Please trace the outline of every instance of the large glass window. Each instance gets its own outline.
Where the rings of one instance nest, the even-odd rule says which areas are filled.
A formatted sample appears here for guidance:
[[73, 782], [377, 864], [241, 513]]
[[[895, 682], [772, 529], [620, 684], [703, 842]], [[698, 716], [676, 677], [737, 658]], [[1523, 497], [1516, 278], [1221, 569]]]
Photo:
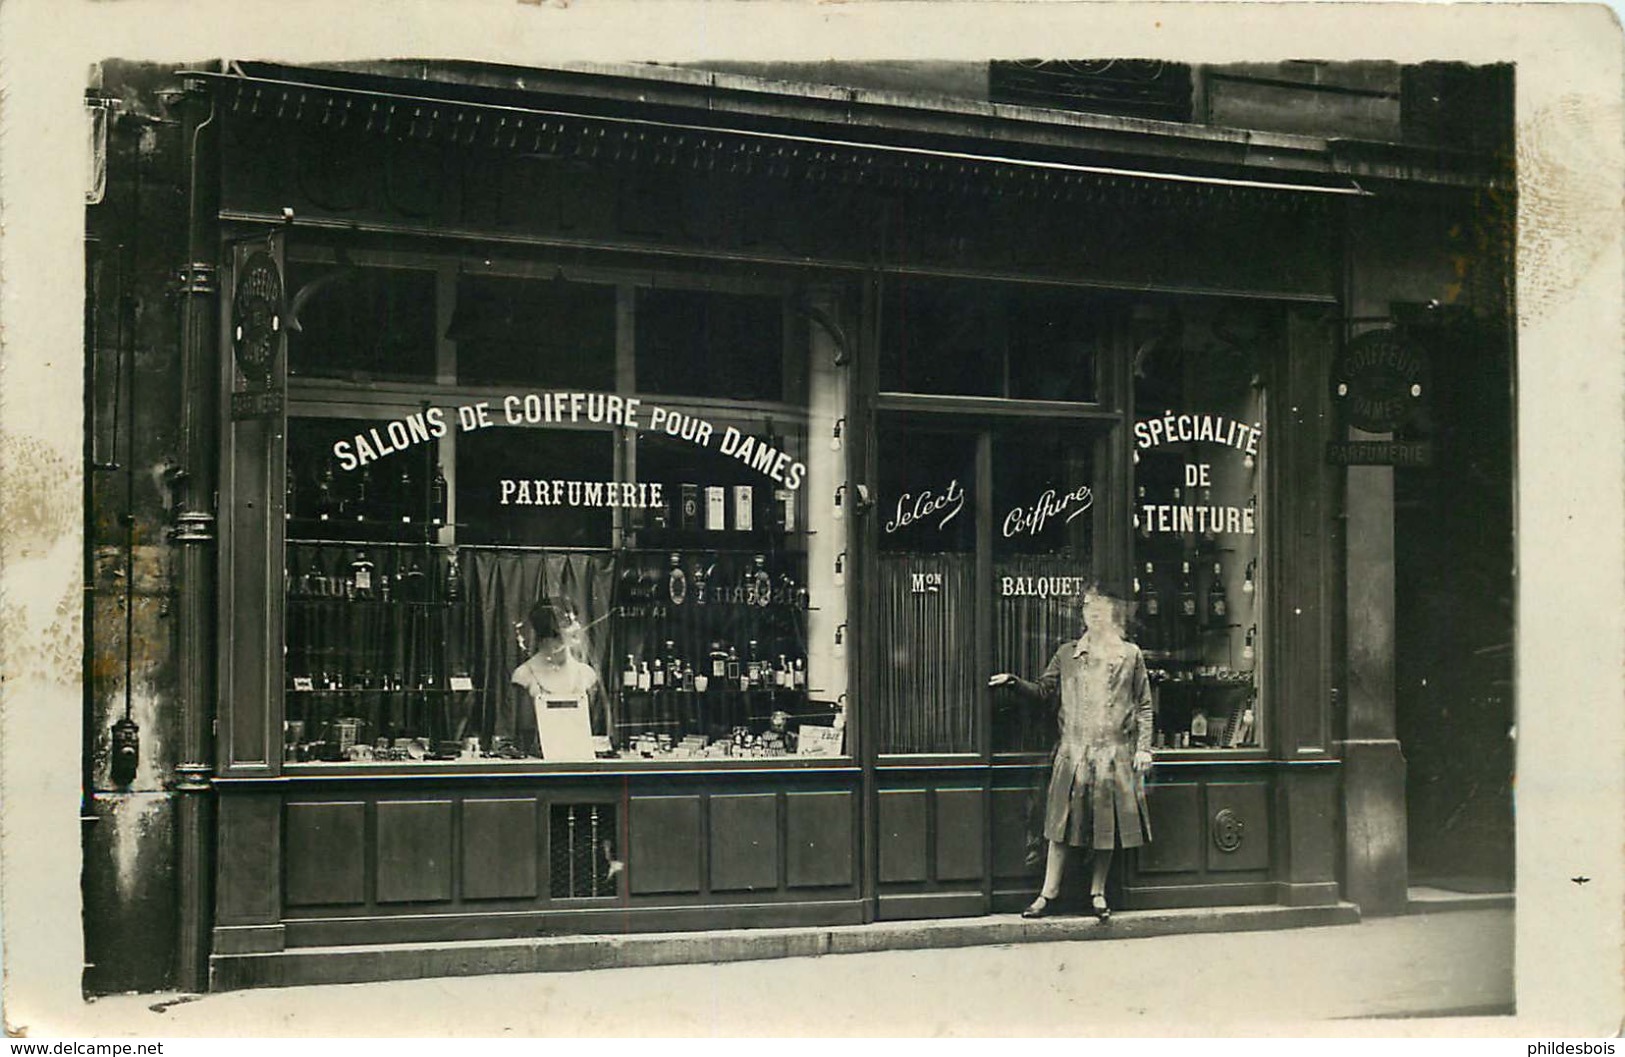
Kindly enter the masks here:
[[[495, 765], [506, 761], [660, 761], [844, 754], [846, 524], [829, 516], [840, 457], [829, 450], [845, 398], [832, 357], [811, 357], [812, 340], [791, 330], [788, 292], [772, 288], [672, 289], [607, 276], [580, 282], [541, 262], [482, 263], [476, 276], [454, 259], [424, 259], [388, 272], [360, 302], [368, 312], [306, 312], [294, 364], [304, 377], [287, 418], [284, 761], [297, 766]], [[398, 379], [420, 384], [375, 388], [376, 369], [356, 370], [355, 348], [412, 348]], [[306, 248], [307, 259], [342, 257]]]
[[1146, 653], [1157, 707], [1156, 749], [1218, 751], [1263, 745], [1264, 716], [1260, 704], [1264, 628], [1263, 469], [1268, 437], [1263, 386], [1265, 358], [1274, 338], [1268, 312], [1213, 303], [1144, 304], [1134, 312], [1139, 351], [1134, 362], [1134, 589], [1138, 600], [1136, 634]]

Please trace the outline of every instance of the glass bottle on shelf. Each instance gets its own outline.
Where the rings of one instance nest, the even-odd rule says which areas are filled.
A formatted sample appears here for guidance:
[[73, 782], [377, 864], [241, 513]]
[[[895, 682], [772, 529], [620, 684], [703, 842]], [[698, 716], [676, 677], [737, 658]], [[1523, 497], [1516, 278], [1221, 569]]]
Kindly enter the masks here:
[[753, 558], [754, 571], [752, 576], [754, 588], [754, 603], [760, 607], [765, 607], [770, 605], [772, 601], [772, 579], [766, 568], [766, 562], [764, 554], [756, 554]]
[[658, 656], [653, 660], [650, 670], [650, 689], [657, 691], [665, 689], [666, 685], [666, 671], [662, 659]]
[[[670, 564], [667, 577], [667, 590], [671, 603], [679, 606], [684, 604], [688, 595], [688, 579], [681, 567], [681, 555], [673, 552], [670, 556]], [[668, 651], [672, 645], [668, 642]]]
[[400, 521], [404, 523], [410, 523], [413, 519], [414, 514], [419, 513], [414, 508], [413, 498], [414, 484], [409, 462], [403, 460], [397, 482], [397, 502]]
[[807, 676], [804, 659], [799, 657], [794, 660], [793, 685], [793, 689], [798, 690], [805, 690], [807, 687]]
[[1139, 580], [1139, 595], [1144, 633], [1147, 640], [1146, 645], [1156, 648], [1160, 635], [1160, 599], [1155, 582], [1155, 572], [1153, 563], [1146, 562], [1142, 576]]
[[1203, 526], [1201, 534], [1203, 541], [1210, 544], [1216, 542], [1216, 528], [1214, 521], [1215, 510], [1213, 504], [1211, 487], [1204, 487], [1202, 492], [1201, 501], [1204, 512], [1201, 516]]
[[642, 692], [649, 692], [653, 686], [652, 677], [649, 662], [645, 660], [640, 662], [636, 677], [636, 689]]
[[315, 512], [320, 521], [329, 521], [338, 515], [338, 507], [337, 490], [332, 465], [325, 465], [317, 483], [315, 502]]
[[1253, 661], [1256, 656], [1256, 624], [1249, 627], [1245, 635], [1242, 657], [1246, 661]]
[[623, 691], [629, 691], [636, 688], [637, 676], [633, 655], [627, 654], [626, 661], [621, 673], [621, 686]]
[[431, 518], [433, 524], [440, 525], [445, 523], [448, 512], [448, 483], [441, 464], [437, 461], [431, 483]]
[[445, 596], [447, 603], [454, 603], [460, 600], [461, 588], [461, 575], [458, 555], [453, 551], [447, 553], [446, 583]]
[[692, 582], [694, 591], [694, 601], [696, 605], [705, 605], [708, 600], [708, 589], [711, 570], [714, 566], [708, 568], [700, 557], [695, 557], [691, 565], [690, 578]]
[[1209, 624], [1215, 627], [1224, 627], [1228, 622], [1228, 603], [1226, 590], [1224, 584], [1222, 562], [1216, 560], [1213, 564], [1213, 571], [1207, 594], [1207, 616]]
[[1189, 730], [1191, 743], [1194, 745], [1206, 744], [1209, 734], [1209, 723], [1205, 711], [1199, 708], [1192, 713]]
[[374, 565], [364, 549], [357, 552], [350, 565], [349, 587], [352, 598], [369, 601], [373, 596]]
[[737, 650], [733, 645], [729, 645], [726, 652], [725, 669], [725, 677], [731, 685], [739, 686], [741, 675], [740, 660]]
[[356, 521], [366, 521], [375, 497], [375, 490], [372, 475], [372, 467], [368, 465], [361, 468], [355, 479], [355, 488], [353, 493], [345, 502], [346, 513]]
[[1148, 538], [1151, 534], [1151, 523], [1147, 485], [1137, 485], [1136, 511], [1134, 521], [1142, 538]]
[[727, 668], [728, 654], [726, 650], [722, 649], [720, 641], [712, 641], [709, 655], [710, 665], [710, 677], [716, 679], [724, 679], [727, 675]]
[[1192, 579], [1190, 561], [1181, 562], [1181, 577], [1178, 596], [1179, 617], [1187, 621], [1194, 621], [1197, 615], [1197, 601]]

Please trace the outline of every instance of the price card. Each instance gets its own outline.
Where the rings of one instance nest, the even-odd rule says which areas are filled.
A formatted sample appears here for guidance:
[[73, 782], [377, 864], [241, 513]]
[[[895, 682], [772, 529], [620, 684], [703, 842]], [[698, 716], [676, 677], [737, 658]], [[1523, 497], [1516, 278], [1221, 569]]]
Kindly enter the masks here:
[[296, 691], [313, 691], [314, 687], [312, 677], [308, 676], [295, 676], [293, 679], [293, 689]]
[[466, 675], [453, 675], [449, 677], [449, 688], [453, 691], [471, 691], [475, 688], [471, 677]]

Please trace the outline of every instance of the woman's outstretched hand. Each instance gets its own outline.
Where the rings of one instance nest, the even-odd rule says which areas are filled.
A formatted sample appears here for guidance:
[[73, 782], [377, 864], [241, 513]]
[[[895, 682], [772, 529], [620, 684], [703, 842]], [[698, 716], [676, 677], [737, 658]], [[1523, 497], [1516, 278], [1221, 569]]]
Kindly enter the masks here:
[[1016, 681], [1016, 677], [1010, 673], [999, 673], [990, 677], [987, 685], [991, 688], [996, 688], [1013, 685]]

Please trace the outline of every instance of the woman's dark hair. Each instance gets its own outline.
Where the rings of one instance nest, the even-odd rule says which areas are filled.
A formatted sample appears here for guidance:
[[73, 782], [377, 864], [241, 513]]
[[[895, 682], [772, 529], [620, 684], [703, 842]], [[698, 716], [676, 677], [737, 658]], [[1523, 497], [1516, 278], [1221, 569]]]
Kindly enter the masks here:
[[528, 611], [527, 618], [538, 643], [547, 639], [560, 637], [560, 625], [556, 609], [548, 599], [541, 599]]

